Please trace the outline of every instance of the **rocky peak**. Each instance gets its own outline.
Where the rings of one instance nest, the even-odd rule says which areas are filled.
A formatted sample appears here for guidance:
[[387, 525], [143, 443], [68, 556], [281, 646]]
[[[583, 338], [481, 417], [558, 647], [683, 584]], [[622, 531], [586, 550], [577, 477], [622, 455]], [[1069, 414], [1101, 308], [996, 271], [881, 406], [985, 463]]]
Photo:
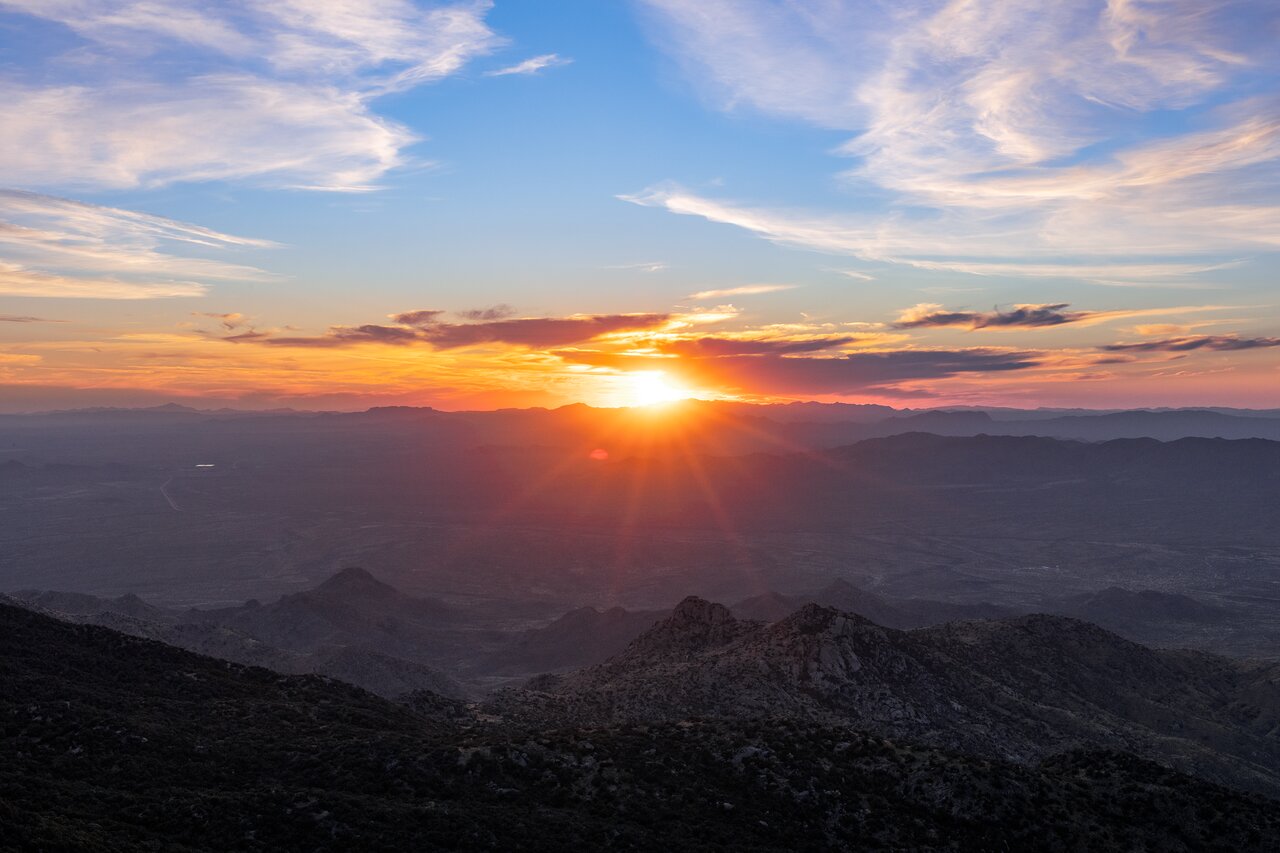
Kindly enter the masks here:
[[787, 618], [780, 621], [776, 626], [778, 631], [810, 635], [814, 634], [845, 635], [866, 627], [872, 627], [879, 630], [879, 626], [860, 615], [809, 602]]
[[365, 569], [358, 567], [349, 567], [341, 570], [315, 588], [311, 593], [327, 597], [390, 598], [399, 597], [400, 593], [393, 587], [378, 579]]
[[736, 621], [727, 607], [721, 604], [708, 601], [696, 596], [688, 596], [677, 605], [674, 609], [668, 623], [675, 625], [700, 625], [713, 626]]
[[657, 623], [633, 642], [620, 658], [627, 659], [658, 657], [681, 658], [706, 649], [726, 644], [760, 627], [760, 623], [737, 620], [726, 606], [691, 595], [679, 603], [668, 618]]

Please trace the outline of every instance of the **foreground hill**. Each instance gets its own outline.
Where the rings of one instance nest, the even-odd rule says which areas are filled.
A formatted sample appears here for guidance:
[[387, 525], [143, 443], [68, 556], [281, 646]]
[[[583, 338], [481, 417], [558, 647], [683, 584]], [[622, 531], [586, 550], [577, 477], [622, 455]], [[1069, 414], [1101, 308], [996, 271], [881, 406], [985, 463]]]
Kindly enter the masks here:
[[1124, 748], [1225, 783], [1280, 794], [1280, 668], [1189, 652], [1151, 650], [1095, 626], [1064, 617], [1033, 615], [1005, 621], [956, 623], [908, 632], [881, 627], [859, 616], [811, 604], [773, 624], [736, 619], [726, 607], [690, 597], [664, 620], [606, 663], [567, 675], [536, 678], [523, 691], [501, 691], [490, 702], [496, 712], [593, 723], [676, 721], [693, 716], [740, 719], [784, 718], [859, 727], [890, 737], [916, 740], [943, 748], [1019, 762], [1036, 762], [1055, 752], [1079, 746]]
[[1262, 850], [1280, 829], [1280, 810], [1273, 801], [1219, 787], [1118, 752], [1069, 752], [1031, 767], [977, 759], [885, 740], [843, 728], [783, 722], [725, 723], [710, 721], [541, 732], [471, 723], [444, 699], [416, 703], [428, 716], [330, 680], [284, 676], [214, 660], [95, 626], [69, 624], [0, 603], [0, 848], [27, 850], [549, 850], [565, 848], [639, 850], [818, 850], [887, 847], [927, 850], [1033, 849]]

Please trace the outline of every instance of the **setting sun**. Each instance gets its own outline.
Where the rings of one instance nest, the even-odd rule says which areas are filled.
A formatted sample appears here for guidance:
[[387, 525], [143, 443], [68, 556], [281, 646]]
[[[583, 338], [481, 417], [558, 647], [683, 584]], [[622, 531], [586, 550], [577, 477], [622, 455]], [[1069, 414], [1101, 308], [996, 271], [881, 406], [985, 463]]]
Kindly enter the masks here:
[[691, 390], [675, 381], [662, 371], [640, 371], [627, 374], [624, 395], [628, 406], [649, 406], [665, 404], [687, 399], [694, 395]]

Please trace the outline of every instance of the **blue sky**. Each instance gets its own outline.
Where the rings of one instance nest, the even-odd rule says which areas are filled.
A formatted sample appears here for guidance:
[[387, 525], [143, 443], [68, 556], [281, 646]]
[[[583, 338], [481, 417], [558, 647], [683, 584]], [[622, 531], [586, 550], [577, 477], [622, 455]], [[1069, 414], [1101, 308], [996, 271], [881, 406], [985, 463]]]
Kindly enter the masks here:
[[[10, 409], [184, 398], [236, 404], [358, 407], [379, 402], [471, 405], [627, 401], [630, 374], [665, 374], [674, 390], [710, 396], [1040, 405], [1279, 404], [1275, 264], [1280, 116], [1276, 94], [1278, 15], [1273, 3], [1073, 2], [597, 2], [417, 4], [403, 0], [192, 3], [184, 0], [0, 0], [0, 92], [11, 106], [0, 144], [0, 319], [0, 381]], [[572, 316], [664, 315], [645, 328], [543, 344], [500, 324]], [[443, 346], [458, 334], [389, 320], [412, 309], [438, 309], [434, 324], [497, 323], [465, 347]], [[680, 340], [756, 341], [738, 362], [691, 356]], [[358, 337], [341, 330], [373, 325], [390, 329]], [[498, 306], [486, 320], [456, 313]], [[395, 366], [379, 381], [369, 363]]]

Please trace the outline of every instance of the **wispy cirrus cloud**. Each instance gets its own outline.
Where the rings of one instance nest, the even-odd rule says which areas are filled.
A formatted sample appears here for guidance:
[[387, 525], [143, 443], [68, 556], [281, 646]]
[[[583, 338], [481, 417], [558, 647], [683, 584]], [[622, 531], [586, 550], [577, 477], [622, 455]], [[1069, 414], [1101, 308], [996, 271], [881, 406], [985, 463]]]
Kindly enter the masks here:
[[34, 242], [133, 242], [143, 240], [162, 240], [209, 248], [241, 247], [246, 248], [273, 248], [279, 245], [267, 240], [231, 235], [197, 225], [148, 214], [31, 192], [0, 189], [0, 215], [5, 219], [5, 229], [0, 235], [15, 241]]
[[[5, 104], [5, 121], [0, 124], [0, 185], [89, 189], [152, 188], [182, 182], [237, 181], [266, 187], [355, 192], [373, 190], [388, 171], [414, 162], [406, 152], [419, 138], [412, 130], [378, 112], [378, 97], [448, 77], [502, 43], [483, 20], [491, 4], [479, 0], [423, 5], [407, 0], [296, 0], [215, 4], [178, 0], [0, 0], [0, 12], [15, 13], [6, 23], [17, 36], [36, 22], [59, 24], [80, 40], [65, 49], [66, 39], [34, 38], [34, 45], [55, 45], [36, 61], [0, 74], [0, 98]], [[255, 281], [272, 277], [256, 267], [197, 256], [197, 251], [265, 248], [269, 243], [127, 210], [95, 206], [48, 195], [0, 190], [0, 292], [32, 296], [122, 299], [201, 295], [213, 280]]]
[[[1031, 261], [987, 262], [956, 260], [943, 262], [916, 258], [895, 258], [897, 262], [920, 269], [935, 271], [953, 271], [979, 276], [998, 276], [1032, 278], [1082, 278], [1100, 284], [1139, 285], [1144, 282], [1157, 281], [1166, 283], [1171, 280], [1240, 266], [1242, 261], [1163, 263], [1159, 262], [1067, 263], [1047, 263]], [[1108, 280], [1108, 276], [1122, 276], [1125, 280], [1113, 282]]]
[[180, 89], [153, 83], [119, 82], [108, 91], [92, 86], [35, 87], [0, 82], [0, 96], [13, 112], [0, 131], [0, 182], [11, 186], [91, 188], [155, 187], [181, 181], [245, 180], [272, 186], [339, 191], [366, 191], [388, 171], [406, 163], [403, 151], [417, 139], [406, 127], [373, 114], [359, 95], [327, 88], [224, 72], [185, 81]]
[[119, 299], [123, 300], [199, 296], [208, 289], [201, 283], [176, 281], [164, 282], [138, 282], [109, 278], [59, 275], [30, 270], [0, 261], [0, 293], [13, 296], [57, 298]]
[[186, 254], [190, 251], [233, 251], [272, 248], [273, 242], [227, 234], [207, 228], [152, 215], [22, 191], [0, 190], [0, 294], [74, 298], [129, 299], [201, 295], [210, 281], [266, 281], [275, 277], [258, 267]]
[[848, 269], [829, 269], [827, 270], [854, 280], [870, 282], [876, 280], [874, 276], [863, 271]]
[[726, 288], [705, 290], [689, 294], [688, 298], [701, 300], [750, 295], [758, 295], [795, 289], [798, 285], [792, 284], [752, 284]]
[[573, 60], [553, 53], [531, 57], [513, 65], [486, 72], [486, 76], [508, 76], [512, 75], [529, 76], [536, 74], [546, 69], [571, 64]]
[[658, 186], [627, 199], [744, 228], [779, 243], [926, 269], [1018, 277], [1076, 277], [1108, 283], [1157, 283], [1190, 275], [1246, 254], [1280, 248], [1280, 117], [1274, 97], [1255, 93], [1275, 89], [1280, 60], [1271, 48], [1280, 8], [1263, 0], [1023, 3], [981, 0], [885, 5], [839, 2], [808, 6], [775, 0], [714, 0], [694, 5], [672, 0], [646, 0], [662, 40], [713, 98], [729, 109], [745, 106], [856, 134], [837, 152], [856, 161], [840, 179], [887, 202], [880, 212], [810, 212], [716, 200], [672, 186]]
[[368, 3], [322, 0], [209, 4], [177, 0], [120, 3], [113, 0], [0, 0], [0, 8], [64, 25], [83, 40], [70, 62], [52, 56], [40, 75], [7, 75], [0, 83], [7, 119], [0, 128], [0, 185], [130, 188], [183, 181], [246, 180], [272, 186], [354, 191], [370, 189], [386, 172], [407, 162], [404, 150], [418, 139], [409, 129], [375, 112], [378, 96], [447, 77], [502, 42], [484, 22], [488, 2], [464, 2], [423, 7], [408, 0], [378, 0]]
[[656, 273], [665, 271], [668, 267], [667, 263], [660, 261], [652, 261], [627, 264], [610, 265], [605, 267], [605, 269], [626, 270], [633, 270], [648, 273]]
[[[943, 210], [909, 218], [897, 213], [882, 219], [866, 215], [817, 214], [742, 205], [703, 197], [676, 185], [664, 184], [633, 194], [620, 195], [621, 200], [741, 228], [781, 245], [938, 272], [958, 272], [971, 275], [1040, 278], [1082, 278], [1095, 283], [1116, 286], [1183, 286], [1191, 277], [1240, 265], [1239, 259], [1181, 260], [1160, 257], [1139, 261], [1131, 260], [1134, 248], [1112, 243], [1115, 234], [1093, 238], [1091, 227], [1072, 232], [1069, 240], [1052, 243], [1039, 234], [1027, 230], [1027, 217], [1007, 213], [997, 217], [971, 216]], [[1235, 234], [1222, 241], [1224, 249], [1243, 250]], [[1203, 229], [1199, 237], [1179, 244], [1178, 257], [1204, 237]], [[1162, 250], [1172, 252], [1179, 241], [1171, 236]], [[1010, 247], [1021, 242], [1017, 258], [1009, 258]], [[1086, 260], [1059, 260], [1074, 253]]]

